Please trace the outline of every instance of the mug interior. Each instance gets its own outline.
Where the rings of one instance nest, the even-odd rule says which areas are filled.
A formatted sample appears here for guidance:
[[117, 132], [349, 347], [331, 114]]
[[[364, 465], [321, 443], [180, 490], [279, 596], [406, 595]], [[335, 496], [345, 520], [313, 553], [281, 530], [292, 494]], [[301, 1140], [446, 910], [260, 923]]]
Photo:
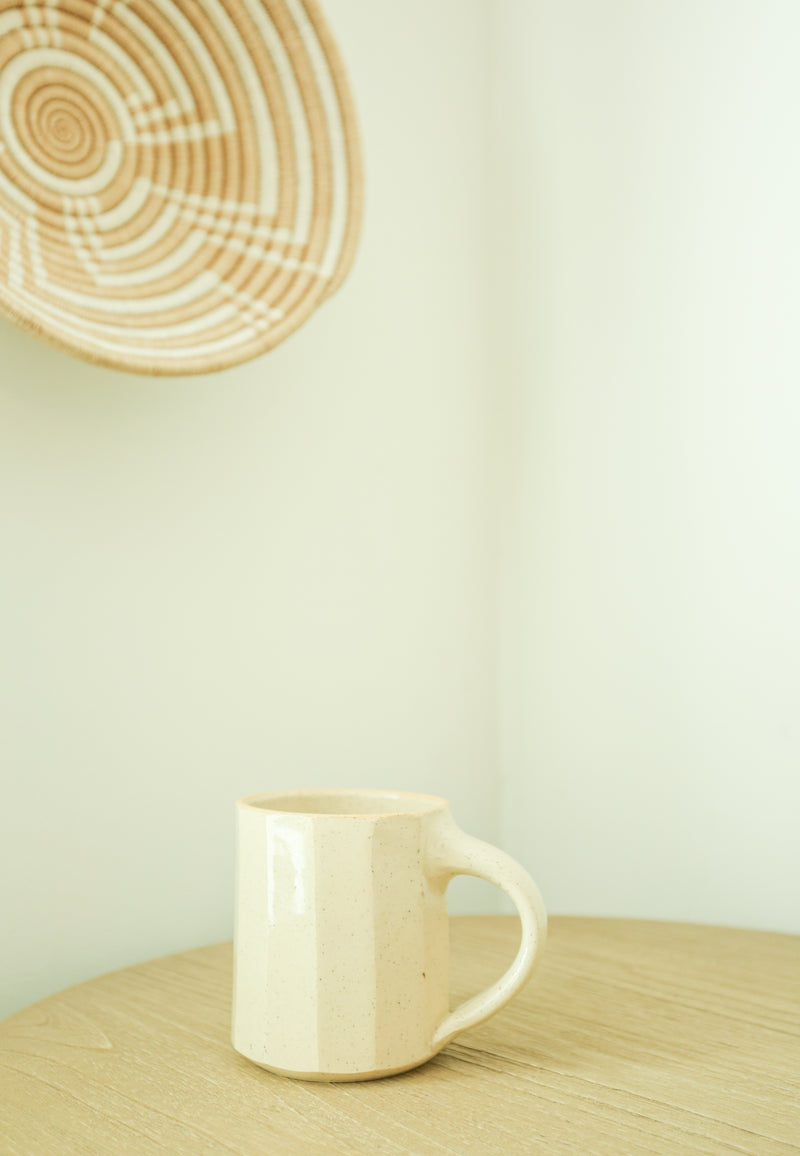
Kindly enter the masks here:
[[448, 802], [440, 797], [404, 792], [390, 792], [375, 790], [326, 789], [320, 790], [313, 789], [288, 792], [280, 792], [250, 796], [239, 801], [241, 805], [263, 810], [297, 814], [372, 816], [420, 814], [445, 808]]

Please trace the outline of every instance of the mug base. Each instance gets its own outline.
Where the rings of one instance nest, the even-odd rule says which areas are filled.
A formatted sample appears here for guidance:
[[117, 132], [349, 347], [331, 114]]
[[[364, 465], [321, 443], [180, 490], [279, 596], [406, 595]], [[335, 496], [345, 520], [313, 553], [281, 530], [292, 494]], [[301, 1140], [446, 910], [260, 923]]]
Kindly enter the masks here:
[[302, 1081], [325, 1082], [352, 1082], [373, 1080], [388, 1077], [412, 1070], [426, 1063], [433, 1057], [429, 1055], [411, 1062], [400, 1066], [363, 1072], [339, 1073], [303, 1072], [287, 1070], [254, 1060], [249, 1061], [265, 1070], [284, 1077]]

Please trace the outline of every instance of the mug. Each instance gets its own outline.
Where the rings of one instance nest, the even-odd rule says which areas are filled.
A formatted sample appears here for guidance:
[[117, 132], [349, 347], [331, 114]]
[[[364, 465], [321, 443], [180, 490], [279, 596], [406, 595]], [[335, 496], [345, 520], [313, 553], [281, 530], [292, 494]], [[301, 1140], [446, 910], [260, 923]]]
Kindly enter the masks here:
[[[278, 1074], [306, 1080], [348, 1081], [372, 1079], [405, 1071], [427, 1062], [460, 1032], [481, 1022], [503, 1007], [532, 976], [546, 937], [546, 915], [540, 893], [527, 872], [507, 854], [462, 832], [452, 819], [446, 799], [420, 794], [366, 790], [302, 790], [249, 796], [238, 802], [236, 919], [232, 1044], [242, 1056]], [[447, 883], [456, 874], [474, 875], [496, 884], [510, 896], [521, 915], [522, 943], [512, 966], [492, 987], [450, 1012], [449, 1005]]]

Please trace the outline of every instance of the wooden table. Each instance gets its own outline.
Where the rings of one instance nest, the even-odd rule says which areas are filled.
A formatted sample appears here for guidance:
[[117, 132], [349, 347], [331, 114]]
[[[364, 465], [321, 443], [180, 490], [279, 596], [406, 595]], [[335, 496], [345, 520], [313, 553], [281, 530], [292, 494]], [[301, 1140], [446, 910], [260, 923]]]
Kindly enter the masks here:
[[[641, 1153], [780, 1154], [800, 1151], [800, 937], [675, 924], [602, 919], [554, 918], [542, 969], [523, 994], [491, 1021], [465, 1034], [426, 1066], [401, 1076], [360, 1084], [310, 1084], [290, 1081], [261, 1070], [235, 1054], [229, 1044], [230, 944], [202, 948], [110, 974], [45, 1000], [0, 1024], [0, 1153], [4, 1156], [350, 1156], [403, 1153], [417, 1156], [517, 1154], [637, 1156]], [[499, 974], [516, 948], [517, 923], [514, 917], [467, 917], [452, 920], [453, 998], [475, 992]]]

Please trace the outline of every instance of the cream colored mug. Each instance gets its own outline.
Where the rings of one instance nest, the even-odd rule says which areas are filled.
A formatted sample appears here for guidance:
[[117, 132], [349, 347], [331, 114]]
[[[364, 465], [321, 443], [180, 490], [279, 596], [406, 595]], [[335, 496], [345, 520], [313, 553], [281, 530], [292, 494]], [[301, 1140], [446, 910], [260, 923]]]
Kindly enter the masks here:
[[[426, 795], [368, 790], [307, 790], [250, 796], [239, 801], [233, 1019], [232, 1042], [238, 1052], [259, 1065], [286, 1076], [311, 1080], [346, 1081], [376, 1078], [408, 1070], [430, 1059], [461, 1031], [483, 1021], [505, 1005], [532, 976], [546, 937], [546, 915], [539, 891], [527, 872], [505, 853], [462, 832], [453, 821], [446, 799]], [[498, 885], [511, 897], [521, 916], [522, 943], [510, 969], [489, 989], [449, 1012], [447, 884], [457, 874], [474, 875]]]

